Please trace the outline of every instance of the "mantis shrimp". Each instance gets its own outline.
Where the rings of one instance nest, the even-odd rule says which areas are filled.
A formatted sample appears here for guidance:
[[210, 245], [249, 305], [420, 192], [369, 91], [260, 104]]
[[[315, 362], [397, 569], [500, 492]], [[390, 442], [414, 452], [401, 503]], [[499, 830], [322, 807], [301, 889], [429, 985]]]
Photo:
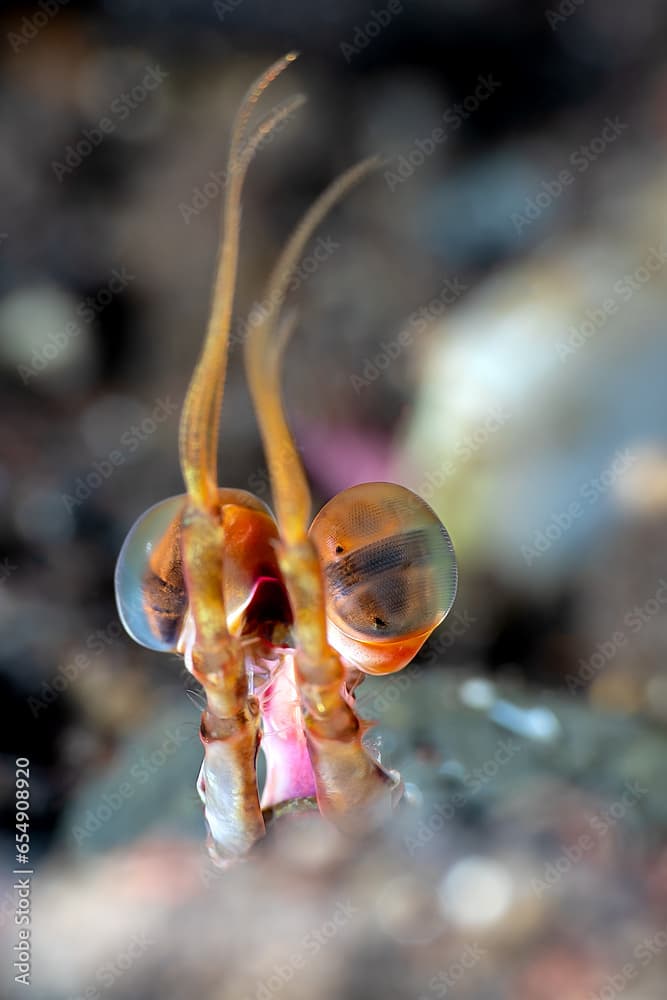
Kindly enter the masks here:
[[[251, 132], [250, 117], [262, 93], [297, 56], [292, 52], [273, 64], [249, 89], [232, 125], [221, 246], [206, 340], [186, 394], [179, 428], [179, 456], [186, 492], [152, 506], [132, 527], [119, 555], [115, 579], [117, 606], [128, 635], [147, 648], [182, 654], [187, 668], [202, 687], [207, 701], [199, 728], [205, 755], [197, 783], [208, 830], [209, 853], [221, 864], [244, 857], [264, 834], [268, 818], [306, 802], [342, 831], [352, 834], [374, 829], [386, 819], [403, 793], [399, 774], [380, 765], [362, 739], [370, 724], [355, 712], [355, 690], [365, 674], [388, 675], [406, 666], [453, 606], [458, 569], [450, 537], [433, 511], [416, 494], [395, 483], [372, 483], [351, 487], [331, 499], [309, 525], [311, 501], [305, 472], [286, 419], [280, 388], [281, 363], [294, 321], [280, 316], [287, 290], [306, 243], [330, 208], [377, 164], [370, 159], [348, 169], [319, 196], [288, 239], [270, 276], [264, 301], [270, 305], [245, 335], [245, 368], [269, 471], [275, 514], [250, 492], [217, 486], [218, 438], [240, 238], [240, 202], [245, 173], [259, 145], [304, 99], [298, 96], [282, 103]], [[255, 769], [260, 742], [266, 758], [266, 780], [260, 797]]]

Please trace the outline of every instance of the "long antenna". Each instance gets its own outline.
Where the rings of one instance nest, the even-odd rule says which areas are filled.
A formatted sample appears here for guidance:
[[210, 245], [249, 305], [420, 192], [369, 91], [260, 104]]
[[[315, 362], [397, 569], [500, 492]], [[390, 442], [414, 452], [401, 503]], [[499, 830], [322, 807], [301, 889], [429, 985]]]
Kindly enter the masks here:
[[280, 362], [293, 322], [293, 317], [288, 316], [284, 324], [275, 329], [293, 273], [313, 232], [333, 206], [380, 162], [378, 157], [372, 157], [352, 167], [331, 183], [307, 211], [287, 242], [271, 274], [263, 301], [270, 304], [260, 322], [250, 328], [246, 338], [245, 353], [247, 376], [259, 425], [270, 475], [274, 505], [281, 536], [289, 544], [296, 544], [306, 535], [310, 514], [310, 494], [303, 466], [286, 420], [280, 389]]
[[244, 147], [248, 123], [253, 110], [263, 92], [298, 56], [293, 51], [276, 62], [249, 88], [234, 121], [228, 162], [227, 183], [224, 206], [223, 232], [210, 314], [205, 342], [186, 395], [179, 430], [179, 448], [181, 469], [190, 501], [202, 510], [213, 511], [216, 505], [217, 489], [217, 451], [220, 414], [226, 370], [229, 336], [237, 271], [241, 208], [240, 202], [243, 184], [248, 165], [262, 139], [304, 100], [300, 96], [282, 105], [260, 125]]

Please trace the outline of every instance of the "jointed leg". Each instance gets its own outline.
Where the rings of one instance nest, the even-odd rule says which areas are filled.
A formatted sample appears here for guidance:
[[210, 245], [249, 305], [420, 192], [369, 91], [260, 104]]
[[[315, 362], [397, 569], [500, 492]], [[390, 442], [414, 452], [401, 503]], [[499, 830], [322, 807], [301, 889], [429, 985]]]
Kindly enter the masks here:
[[217, 472], [217, 444], [237, 265], [240, 223], [240, 199], [245, 172], [261, 140], [303, 100], [299, 97], [278, 107], [247, 137], [249, 118], [262, 92], [295, 58], [290, 54], [276, 63], [250, 88], [234, 122], [228, 165], [222, 243], [209, 324], [204, 347], [186, 396], [180, 426], [180, 460], [189, 499], [181, 526], [181, 550], [191, 619], [181, 643], [188, 668], [204, 687], [208, 704], [201, 721], [201, 735], [206, 755], [198, 783], [215, 852], [221, 859], [244, 855], [265, 830], [258, 797], [255, 763], [260, 737], [260, 721], [258, 700], [249, 695], [244, 653], [241, 642], [229, 634], [223, 597], [222, 556], [225, 544], [218, 499]]
[[204, 688], [208, 705], [201, 718], [201, 737], [205, 754], [199, 781], [199, 787], [212, 840], [212, 853], [220, 859], [243, 856], [264, 833], [264, 824], [258, 798], [255, 763], [260, 739], [260, 720], [257, 699], [249, 695], [243, 647], [238, 639], [228, 634], [221, 586], [223, 541], [222, 527], [208, 514], [191, 507], [186, 512], [182, 523], [181, 542], [185, 577], [190, 599], [190, 620], [184, 635], [184, 653], [187, 667]]

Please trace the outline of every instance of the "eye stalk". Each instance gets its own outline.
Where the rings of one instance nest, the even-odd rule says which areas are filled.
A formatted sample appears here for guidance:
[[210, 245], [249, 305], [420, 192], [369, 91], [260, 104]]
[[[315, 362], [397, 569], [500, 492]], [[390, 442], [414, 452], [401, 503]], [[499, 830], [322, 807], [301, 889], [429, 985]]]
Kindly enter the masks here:
[[404, 667], [451, 610], [456, 594], [458, 573], [456, 559], [450, 536], [433, 511], [420, 497], [400, 485], [388, 483], [372, 483], [355, 486], [340, 493], [329, 501], [312, 522], [309, 533], [319, 555], [325, 579], [329, 642], [334, 648], [363, 671], [374, 674], [392, 673]]

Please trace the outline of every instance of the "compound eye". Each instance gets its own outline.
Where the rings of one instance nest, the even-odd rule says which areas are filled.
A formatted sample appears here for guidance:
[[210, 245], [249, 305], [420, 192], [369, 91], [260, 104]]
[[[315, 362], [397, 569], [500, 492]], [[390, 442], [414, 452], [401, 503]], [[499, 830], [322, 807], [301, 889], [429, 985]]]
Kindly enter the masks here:
[[118, 612], [126, 631], [138, 643], [150, 649], [160, 651], [175, 651], [188, 605], [181, 558], [180, 535], [181, 520], [187, 498], [185, 494], [165, 500], [153, 506], [138, 518], [125, 540], [118, 558], [115, 574], [115, 590]]
[[369, 483], [347, 489], [330, 500], [315, 518], [310, 529], [310, 535], [318, 551], [325, 574], [328, 619], [346, 636], [361, 643], [391, 644], [428, 635], [445, 617], [453, 606], [457, 585], [457, 565], [452, 543], [447, 531], [429, 506], [418, 496], [402, 486], [386, 483]]

